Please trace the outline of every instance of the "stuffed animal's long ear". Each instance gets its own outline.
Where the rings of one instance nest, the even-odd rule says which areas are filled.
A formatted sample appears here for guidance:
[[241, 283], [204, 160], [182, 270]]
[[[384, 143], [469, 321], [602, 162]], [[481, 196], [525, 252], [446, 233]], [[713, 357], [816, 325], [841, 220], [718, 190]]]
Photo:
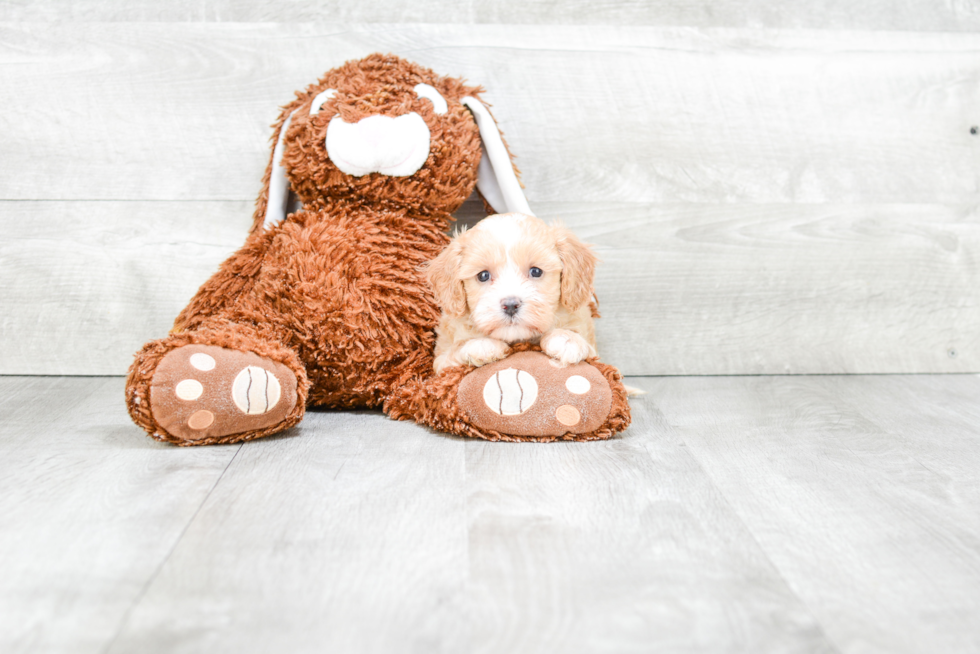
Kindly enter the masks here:
[[563, 306], [571, 311], [576, 310], [592, 298], [594, 291], [594, 277], [595, 269], [598, 259], [589, 246], [584, 243], [570, 231], [559, 225], [555, 226], [557, 247], [562, 263], [560, 299]]
[[467, 307], [465, 291], [463, 281], [459, 278], [458, 273], [462, 258], [462, 244], [458, 238], [453, 240], [447, 248], [425, 266], [425, 274], [434, 292], [437, 302], [445, 314], [454, 317], [459, 317], [465, 314]]
[[513, 165], [496, 124], [486, 107], [476, 98], [467, 95], [460, 102], [472, 112], [479, 128], [482, 144], [482, 156], [479, 164], [477, 187], [483, 196], [496, 212], [501, 213], [515, 212], [533, 215], [514, 172]]
[[292, 110], [280, 127], [276, 144], [273, 151], [268, 187], [268, 193], [262, 225], [263, 229], [267, 230], [284, 220], [287, 214], [290, 192], [288, 180], [282, 161], [284, 150], [284, 139], [292, 118], [296, 110]]

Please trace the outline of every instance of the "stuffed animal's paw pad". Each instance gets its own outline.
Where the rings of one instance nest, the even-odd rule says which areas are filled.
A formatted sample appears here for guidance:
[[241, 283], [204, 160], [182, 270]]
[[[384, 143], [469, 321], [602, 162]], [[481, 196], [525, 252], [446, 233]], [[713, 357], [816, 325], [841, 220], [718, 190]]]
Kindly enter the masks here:
[[519, 415], [531, 408], [537, 398], [538, 392], [538, 386], [534, 377], [525, 371], [512, 368], [496, 371], [489, 379], [484, 386], [483, 393], [484, 404], [492, 411], [502, 416]]
[[606, 420], [611, 409], [611, 390], [605, 377], [591, 364], [579, 363], [564, 368], [541, 353], [528, 351], [514, 354], [501, 361], [474, 370], [461, 381], [457, 394], [458, 404], [475, 426], [514, 436], [547, 437], [587, 433], [596, 429]]
[[232, 397], [237, 407], [244, 413], [251, 415], [255, 415], [267, 413], [275, 407], [281, 397], [281, 385], [275, 375], [264, 368], [256, 366], [248, 366], [239, 372], [232, 385]]
[[252, 353], [205, 345], [188, 345], [173, 350], [164, 357], [155, 371], [150, 388], [150, 401], [154, 419], [170, 434], [189, 441], [240, 433], [269, 427], [283, 420], [295, 406], [297, 397], [295, 375], [284, 365]]

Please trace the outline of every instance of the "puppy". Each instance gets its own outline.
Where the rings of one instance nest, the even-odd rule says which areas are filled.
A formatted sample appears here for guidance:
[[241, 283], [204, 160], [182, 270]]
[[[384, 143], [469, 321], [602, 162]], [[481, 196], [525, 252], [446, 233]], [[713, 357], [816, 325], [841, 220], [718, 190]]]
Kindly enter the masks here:
[[561, 225], [549, 226], [538, 218], [517, 213], [489, 216], [472, 228], [458, 233], [449, 246], [427, 266], [426, 273], [443, 313], [436, 332], [434, 372], [461, 365], [481, 366], [506, 357], [510, 352], [510, 344], [521, 342], [539, 343], [546, 354], [564, 366], [596, 355], [592, 311], [594, 269], [598, 260], [589, 247]]

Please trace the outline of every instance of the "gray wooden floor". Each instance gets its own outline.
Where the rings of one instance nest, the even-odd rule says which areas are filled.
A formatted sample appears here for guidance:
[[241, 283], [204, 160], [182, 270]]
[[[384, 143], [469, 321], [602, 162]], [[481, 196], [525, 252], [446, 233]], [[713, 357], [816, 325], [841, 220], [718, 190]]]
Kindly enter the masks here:
[[122, 378], [0, 377], [0, 652], [672, 652], [966, 652], [980, 649], [980, 375], [931, 376], [702, 377], [632, 378], [650, 394], [633, 401], [635, 424], [622, 438], [604, 443], [535, 445], [495, 444], [451, 438], [369, 412], [310, 414], [301, 426], [281, 436], [243, 445], [182, 449], [152, 442], [130, 423], [122, 406]]

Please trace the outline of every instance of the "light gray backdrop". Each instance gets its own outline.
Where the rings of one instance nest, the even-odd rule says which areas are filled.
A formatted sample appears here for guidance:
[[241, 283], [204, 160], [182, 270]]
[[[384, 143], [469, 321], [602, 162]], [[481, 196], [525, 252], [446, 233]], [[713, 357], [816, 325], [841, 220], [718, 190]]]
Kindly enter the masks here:
[[980, 119], [980, 4], [953, 1], [892, 3], [792, 2], [775, 9], [766, 2], [561, 3], [424, 1], [388, 9], [380, 2], [90, 2], [0, 2], [0, 137], [0, 374], [122, 375], [140, 344], [163, 335], [196, 289], [244, 239], [269, 153], [269, 126], [293, 93], [336, 64], [376, 51], [391, 52], [483, 85], [524, 174], [530, 204], [542, 218], [561, 218], [595, 246], [604, 261], [598, 273], [600, 355], [630, 375], [980, 371], [980, 135], [970, 134]]

